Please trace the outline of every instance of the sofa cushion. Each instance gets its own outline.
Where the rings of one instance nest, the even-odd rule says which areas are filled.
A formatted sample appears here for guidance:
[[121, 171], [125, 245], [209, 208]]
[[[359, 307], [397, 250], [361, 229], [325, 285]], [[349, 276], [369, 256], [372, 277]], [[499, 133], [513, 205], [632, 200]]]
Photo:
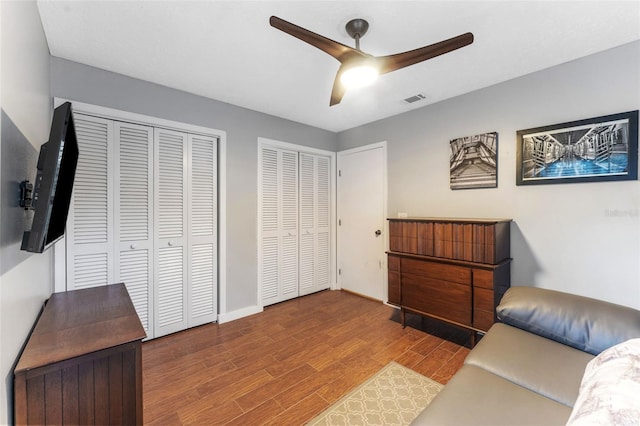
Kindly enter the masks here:
[[546, 337], [595, 355], [612, 346], [632, 338], [640, 337], [640, 311], [630, 308], [598, 300], [552, 290], [529, 287], [511, 287], [505, 294], [496, 310], [498, 319], [508, 324]]
[[521, 386], [543, 395], [569, 407], [573, 406], [578, 395], [580, 384], [586, 365], [592, 360], [594, 356], [554, 341], [505, 324], [498, 323], [494, 325], [469, 354], [464, 363], [474, 365], [489, 371]]
[[467, 364], [462, 367], [444, 388], [418, 416], [411, 425], [471, 425], [475, 426], [524, 425], [564, 425], [569, 417], [571, 409], [550, 399], [530, 391], [476, 366]]
[[588, 364], [580, 388], [580, 392], [568, 424], [572, 426], [603, 425], [640, 425], [640, 339], [633, 339], [615, 346], [604, 351]]

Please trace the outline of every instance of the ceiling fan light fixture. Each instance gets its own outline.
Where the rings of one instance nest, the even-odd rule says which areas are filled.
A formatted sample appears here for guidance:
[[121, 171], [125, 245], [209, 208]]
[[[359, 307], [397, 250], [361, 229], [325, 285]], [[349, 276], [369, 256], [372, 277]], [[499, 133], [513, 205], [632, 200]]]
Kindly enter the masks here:
[[379, 70], [371, 64], [365, 64], [357, 64], [343, 72], [340, 78], [341, 84], [347, 89], [354, 89], [364, 87], [373, 84], [377, 79], [379, 75]]

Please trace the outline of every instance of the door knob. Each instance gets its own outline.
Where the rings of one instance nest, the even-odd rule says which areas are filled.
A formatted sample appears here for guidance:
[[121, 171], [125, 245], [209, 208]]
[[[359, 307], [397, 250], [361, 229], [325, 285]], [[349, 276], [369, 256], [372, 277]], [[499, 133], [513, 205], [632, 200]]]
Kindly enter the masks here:
[[380, 236], [382, 232], [380, 231], [382, 230], [376, 230], [375, 233], [376, 237]]

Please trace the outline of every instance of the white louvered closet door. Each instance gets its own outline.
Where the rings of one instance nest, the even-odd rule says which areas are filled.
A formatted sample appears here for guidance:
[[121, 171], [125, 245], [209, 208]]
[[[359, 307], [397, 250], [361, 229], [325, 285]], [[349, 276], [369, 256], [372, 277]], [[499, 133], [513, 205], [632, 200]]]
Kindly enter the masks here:
[[115, 279], [114, 256], [113, 213], [113, 180], [112, 175], [114, 130], [112, 121], [74, 113], [74, 119], [79, 150], [79, 155], [67, 225], [66, 248], [66, 273], [68, 290], [87, 288], [113, 283]]
[[188, 257], [189, 261], [188, 274], [188, 326], [191, 327], [215, 321], [217, 314], [217, 167], [217, 138], [194, 135], [188, 135], [189, 182], [188, 201], [190, 218], [189, 225]]
[[186, 162], [187, 134], [163, 129], [155, 129], [154, 134], [154, 208], [155, 223], [154, 276], [154, 301], [155, 313], [154, 330], [157, 337], [187, 328], [187, 268], [185, 268], [187, 253], [186, 241], [187, 231], [187, 166]]
[[260, 261], [261, 269], [260, 274], [263, 305], [268, 305], [293, 298], [299, 296], [298, 275], [298, 152], [267, 147], [263, 147], [261, 151], [260, 201], [261, 209], [261, 234]]
[[148, 336], [153, 336], [153, 305], [152, 301], [153, 265], [153, 166], [153, 128], [151, 127], [119, 122], [115, 122], [116, 146], [116, 154], [115, 163], [117, 167], [115, 191], [115, 232], [117, 244], [117, 254], [115, 260], [116, 282], [124, 282], [143, 326]]
[[300, 295], [305, 295], [330, 287], [330, 160], [326, 157], [304, 153], [300, 153], [300, 255], [299, 259], [300, 271]]

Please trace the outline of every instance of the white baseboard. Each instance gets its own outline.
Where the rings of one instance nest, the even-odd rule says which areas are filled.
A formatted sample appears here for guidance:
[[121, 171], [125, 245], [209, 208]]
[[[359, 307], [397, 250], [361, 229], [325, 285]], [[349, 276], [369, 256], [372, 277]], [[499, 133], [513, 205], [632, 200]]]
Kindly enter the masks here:
[[255, 305], [244, 308], [230, 312], [218, 314], [218, 324], [220, 324], [228, 322], [259, 313], [263, 311], [263, 307], [261, 306]]

